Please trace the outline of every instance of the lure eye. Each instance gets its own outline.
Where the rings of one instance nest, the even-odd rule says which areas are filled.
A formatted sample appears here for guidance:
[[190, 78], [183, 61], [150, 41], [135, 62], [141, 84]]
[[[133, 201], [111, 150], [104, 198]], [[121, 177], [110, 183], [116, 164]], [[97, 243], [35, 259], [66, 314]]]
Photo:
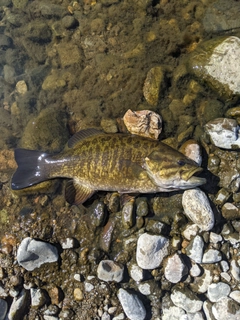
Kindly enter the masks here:
[[185, 161], [183, 160], [178, 160], [177, 162], [179, 166], [184, 166], [185, 165]]

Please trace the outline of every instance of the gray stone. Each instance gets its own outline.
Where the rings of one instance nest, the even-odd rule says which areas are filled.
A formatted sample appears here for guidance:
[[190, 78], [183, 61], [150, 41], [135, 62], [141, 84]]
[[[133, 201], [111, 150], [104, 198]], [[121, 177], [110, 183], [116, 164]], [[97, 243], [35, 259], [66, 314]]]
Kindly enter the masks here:
[[138, 297], [137, 295], [128, 293], [127, 291], [123, 289], [119, 289], [118, 293], [117, 294], [119, 300], [125, 313], [130, 320], [144, 320], [146, 316], [146, 310], [142, 302]]
[[14, 298], [9, 311], [8, 314], [8, 320], [18, 320], [23, 318], [23, 314], [28, 306], [29, 297], [29, 293], [27, 290], [23, 289], [19, 295], [18, 297]]
[[215, 244], [222, 241], [222, 236], [213, 232], [210, 232], [210, 242], [214, 243]]
[[173, 303], [177, 306], [182, 308], [186, 311], [191, 313], [195, 313], [201, 310], [203, 303], [192, 291], [187, 288], [182, 288], [179, 286], [177, 286], [173, 288], [173, 290], [171, 296], [170, 296]]
[[188, 256], [190, 258], [196, 262], [196, 263], [200, 263], [202, 262], [203, 250], [204, 243], [202, 237], [198, 235], [192, 239], [189, 244], [186, 248], [186, 253]]
[[182, 308], [174, 306], [170, 306], [169, 308], [164, 308], [163, 311], [162, 320], [179, 320], [182, 315], [183, 317], [186, 313], [185, 312]]
[[212, 302], [216, 302], [222, 298], [223, 297], [225, 297], [229, 295], [230, 291], [231, 290], [229, 285], [225, 283], [221, 282], [217, 282], [219, 283], [213, 283], [209, 285], [207, 293], [210, 301]]
[[44, 305], [46, 301], [46, 296], [43, 290], [42, 290], [38, 288], [31, 288], [30, 291], [31, 299], [31, 303], [32, 307], [38, 308]]
[[131, 264], [128, 269], [130, 277], [135, 281], [138, 282], [143, 280], [143, 269], [141, 268], [136, 264]]
[[99, 264], [97, 270], [97, 272], [98, 278], [104, 281], [108, 281], [106, 282], [113, 281], [118, 282], [122, 281], [123, 277], [124, 268], [118, 264], [111, 260], [102, 260]]
[[240, 281], [240, 270], [239, 266], [235, 260], [232, 260], [230, 264], [231, 266], [230, 270], [232, 275], [235, 280]]
[[197, 265], [199, 264], [193, 263], [192, 262], [192, 266], [190, 270], [190, 275], [193, 277], [198, 277], [200, 274], [201, 272], [201, 268]]
[[224, 297], [218, 301], [213, 305], [212, 310], [213, 314], [216, 319], [217, 320], [239, 320], [240, 318], [240, 305], [230, 298], [226, 297]]
[[7, 312], [8, 306], [7, 302], [5, 300], [1, 299], [0, 300], [0, 320], [4, 320]]
[[171, 256], [167, 257], [164, 269], [164, 274], [166, 279], [172, 283], [179, 283], [182, 278], [182, 277], [188, 273], [188, 270], [181, 257], [176, 253]]
[[187, 224], [184, 228], [182, 232], [182, 235], [188, 240], [192, 240], [190, 239], [197, 235], [199, 231], [199, 227], [195, 224]]
[[222, 255], [219, 250], [213, 249], [209, 249], [208, 250], [207, 249], [203, 255], [202, 262], [203, 263], [215, 263], [221, 261], [222, 257]]
[[192, 289], [193, 287], [194, 292], [201, 293], [199, 294], [207, 292], [207, 290], [209, 286], [212, 282], [213, 276], [212, 265], [206, 265], [205, 264], [203, 272], [204, 271], [202, 275], [195, 278], [193, 283], [191, 285]]
[[139, 238], [137, 244], [136, 261], [137, 259], [138, 266], [144, 269], [153, 269], [159, 267], [163, 259], [168, 253], [169, 240], [166, 238], [162, 236], [151, 235], [147, 233], [143, 233]]
[[194, 222], [202, 231], [208, 231], [212, 229], [214, 225], [214, 216], [208, 199], [204, 192], [197, 188], [193, 189], [192, 189], [184, 191], [182, 199], [182, 203], [184, 210], [184, 212], [190, 220]]
[[43, 264], [47, 263], [56, 262], [58, 259], [58, 252], [56, 248], [52, 245], [44, 242], [35, 240], [29, 237], [26, 237], [21, 243], [18, 249], [17, 254], [17, 260], [19, 264], [27, 270], [30, 271], [40, 267]]
[[240, 291], [238, 290], [234, 290], [236, 291], [232, 291], [229, 296], [229, 297], [236, 301], [236, 302], [240, 304]]

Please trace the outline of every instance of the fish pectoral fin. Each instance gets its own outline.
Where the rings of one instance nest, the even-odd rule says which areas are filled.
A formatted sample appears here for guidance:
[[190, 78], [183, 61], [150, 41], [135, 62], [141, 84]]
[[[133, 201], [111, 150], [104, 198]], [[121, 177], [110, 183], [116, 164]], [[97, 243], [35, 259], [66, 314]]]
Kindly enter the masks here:
[[92, 189], [86, 186], [80, 184], [73, 180], [71, 180], [67, 182], [65, 190], [65, 196], [66, 200], [68, 203], [78, 205], [83, 203], [94, 194], [95, 190]]

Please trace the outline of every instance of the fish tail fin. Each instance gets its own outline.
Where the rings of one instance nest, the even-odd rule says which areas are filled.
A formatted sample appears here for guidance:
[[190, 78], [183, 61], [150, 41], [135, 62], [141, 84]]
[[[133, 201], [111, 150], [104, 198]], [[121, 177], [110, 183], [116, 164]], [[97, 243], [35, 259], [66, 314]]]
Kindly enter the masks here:
[[48, 170], [46, 170], [46, 164], [45, 160], [49, 155], [40, 151], [30, 150], [20, 148], [16, 149], [14, 154], [18, 167], [15, 173], [13, 174], [11, 182], [11, 187], [13, 190], [17, 190], [25, 188], [44, 181], [49, 179], [48, 174]]

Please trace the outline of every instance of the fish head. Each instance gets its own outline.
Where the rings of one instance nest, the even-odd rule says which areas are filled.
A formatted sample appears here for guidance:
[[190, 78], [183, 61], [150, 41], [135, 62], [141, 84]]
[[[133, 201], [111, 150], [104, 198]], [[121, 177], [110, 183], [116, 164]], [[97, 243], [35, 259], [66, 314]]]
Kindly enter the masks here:
[[169, 147], [166, 152], [162, 152], [154, 151], [147, 157], [145, 159], [144, 167], [153, 183], [159, 187], [163, 191], [183, 190], [196, 187], [206, 183], [206, 179], [195, 176], [195, 174], [200, 173], [203, 169], [194, 161], [185, 156], [181, 153]]

